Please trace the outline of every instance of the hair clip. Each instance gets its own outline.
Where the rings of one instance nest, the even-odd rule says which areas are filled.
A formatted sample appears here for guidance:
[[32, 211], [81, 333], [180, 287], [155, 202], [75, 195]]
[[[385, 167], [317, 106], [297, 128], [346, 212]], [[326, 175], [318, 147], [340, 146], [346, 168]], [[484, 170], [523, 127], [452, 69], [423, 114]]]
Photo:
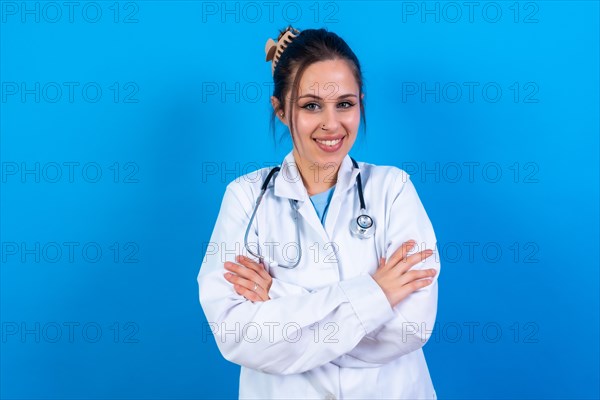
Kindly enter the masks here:
[[270, 38], [267, 41], [265, 47], [266, 61], [272, 61], [272, 74], [274, 74], [274, 70], [283, 52], [295, 37], [300, 34], [300, 31], [290, 26], [288, 26], [284, 32], [280, 34], [277, 42]]

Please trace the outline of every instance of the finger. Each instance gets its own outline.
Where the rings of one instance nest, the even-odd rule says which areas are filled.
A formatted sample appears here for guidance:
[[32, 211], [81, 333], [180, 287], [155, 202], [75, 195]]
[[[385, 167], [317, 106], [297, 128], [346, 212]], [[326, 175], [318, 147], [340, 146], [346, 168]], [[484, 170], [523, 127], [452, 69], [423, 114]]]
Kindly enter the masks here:
[[256, 281], [260, 284], [265, 284], [264, 280], [257, 272], [252, 269], [234, 263], [226, 262], [224, 265], [225, 269], [245, 278], [249, 280]]
[[396, 264], [406, 257], [406, 254], [413, 248], [416, 243], [413, 239], [403, 243], [392, 255], [389, 259], [386, 265], [390, 268], [394, 267]]
[[238, 295], [240, 295], [244, 297], [248, 300], [255, 301], [264, 301], [267, 299], [265, 299], [259, 294], [255, 292], [249, 291], [246, 288], [239, 285], [233, 285], [234, 289]]
[[267, 280], [271, 277], [270, 276], [262, 264], [258, 263], [251, 259], [247, 257], [240, 255], [236, 257], [236, 258], [239, 263], [253, 270], [263, 278], [263, 279]]
[[[236, 282], [240, 282], [239, 277], [234, 274], [228, 272], [224, 274], [224, 278], [230, 283], [231, 283], [234, 289], [238, 294], [243, 296], [250, 300], [246, 295], [250, 295], [251, 291], [247, 291], [247, 288]], [[244, 290], [241, 289], [243, 288]]]
[[[242, 296], [245, 297], [241, 290], [242, 287], [239, 285], [236, 284], [232, 286], [237, 294]], [[250, 299], [246, 297], [247, 300], [251, 300]]]
[[[263, 300], [267, 298], [269, 287], [270, 289], [270, 283], [272, 280], [269, 275], [269, 279], [264, 279], [258, 275], [255, 271], [244, 266], [239, 265], [234, 263], [226, 262], [225, 265], [225, 269], [233, 272], [234, 274], [232, 278], [236, 280], [235, 276], [242, 277], [240, 278], [244, 279], [245, 285], [248, 289], [253, 290], [255, 282], [261, 289], [257, 288], [257, 292], [259, 292], [263, 298]], [[225, 274], [226, 278], [230, 277], [230, 275]]]
[[[234, 285], [234, 289], [237, 286], [242, 291], [246, 294], [252, 298], [248, 300], [257, 301], [265, 301], [270, 299], [266, 293], [267, 292], [261, 291], [263, 292], [255, 292], [246, 288], [242, 286], [240, 286]], [[238, 293], [238, 294], [243, 295], [245, 295], [239, 292]], [[254, 293], [254, 295], [251, 294]]]
[[249, 290], [254, 291], [255, 283], [258, 285], [256, 289], [256, 292], [260, 291], [261, 287], [259, 283], [254, 281], [235, 274], [230, 273], [226, 273], [225, 275], [225, 279], [234, 284], [245, 287]]
[[398, 271], [401, 273], [405, 273], [407, 271], [415, 265], [429, 257], [434, 253], [431, 249], [427, 249], [409, 256], [402, 260], [397, 264]]
[[433, 280], [434, 279], [428, 278], [424, 278], [426, 279], [415, 280], [403, 286], [401, 290], [402, 294], [402, 298], [404, 299], [414, 292], [431, 284], [432, 284]]
[[237, 293], [243, 296], [247, 299], [254, 302], [258, 301], [262, 301], [258, 294], [242, 286], [236, 285], [233, 286]]
[[254, 290], [255, 282], [230, 273], [225, 274], [225, 278], [235, 286], [242, 287], [248, 291], [256, 294], [260, 299], [266, 298], [267, 294], [264, 288], [258, 283], [257, 284], [256, 290]]
[[403, 285], [407, 284], [413, 281], [420, 279], [432, 279], [436, 275], [437, 271], [434, 269], [426, 269], [424, 270], [412, 270], [407, 272], [401, 276], [400, 281]]
[[262, 263], [258, 262], [255, 261], [247, 257], [243, 256], [240, 255], [239, 257], [242, 264], [252, 269], [258, 273], [262, 278], [268, 281], [271, 277]]

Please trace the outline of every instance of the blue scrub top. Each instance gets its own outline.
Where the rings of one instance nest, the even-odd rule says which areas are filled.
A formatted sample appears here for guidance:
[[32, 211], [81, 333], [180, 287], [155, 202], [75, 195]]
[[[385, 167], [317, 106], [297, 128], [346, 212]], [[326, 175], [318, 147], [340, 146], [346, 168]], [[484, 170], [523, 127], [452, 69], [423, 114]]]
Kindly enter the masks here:
[[335, 185], [326, 191], [309, 197], [323, 226], [327, 214], [328, 208], [335, 186]]

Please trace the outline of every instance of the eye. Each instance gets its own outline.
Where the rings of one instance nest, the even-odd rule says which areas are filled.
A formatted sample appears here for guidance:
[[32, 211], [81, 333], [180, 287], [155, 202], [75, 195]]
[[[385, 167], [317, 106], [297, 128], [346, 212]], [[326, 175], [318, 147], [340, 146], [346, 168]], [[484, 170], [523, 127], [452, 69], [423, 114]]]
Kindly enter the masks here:
[[310, 103], [305, 104], [307, 105], [302, 106], [303, 109], [306, 109], [310, 111], [314, 111], [316, 108], [313, 107], [319, 107], [319, 105], [317, 103], [313, 102]]
[[337, 105], [341, 108], [350, 108], [354, 106], [355, 104], [351, 102], [345, 101], [340, 103]]

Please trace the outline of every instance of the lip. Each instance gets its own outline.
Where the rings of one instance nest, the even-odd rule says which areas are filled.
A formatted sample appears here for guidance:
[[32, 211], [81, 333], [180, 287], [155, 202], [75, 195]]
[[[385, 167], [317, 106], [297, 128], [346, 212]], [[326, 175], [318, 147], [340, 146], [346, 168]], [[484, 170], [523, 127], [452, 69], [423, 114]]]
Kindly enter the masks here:
[[[326, 152], [331, 153], [338, 151], [342, 146], [346, 137], [347, 136], [343, 135], [341, 136], [334, 137], [320, 138], [315, 138], [313, 139], [317, 146], [322, 150]], [[320, 140], [334, 140], [341, 139], [337, 145], [333, 146], [329, 146], [322, 144], [317, 141], [317, 139]]]

